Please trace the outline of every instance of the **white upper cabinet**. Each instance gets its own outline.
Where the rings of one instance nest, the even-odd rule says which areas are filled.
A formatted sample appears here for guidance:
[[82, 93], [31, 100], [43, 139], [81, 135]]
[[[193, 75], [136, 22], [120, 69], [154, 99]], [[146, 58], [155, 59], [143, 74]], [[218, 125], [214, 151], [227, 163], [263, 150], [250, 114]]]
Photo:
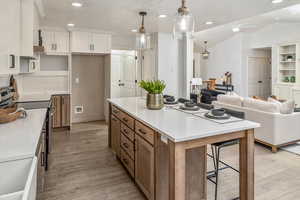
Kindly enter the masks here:
[[74, 31], [73, 33], [72, 31], [71, 46], [71, 52], [74, 53], [89, 53], [102, 54], [106, 54], [110, 53], [111, 49], [111, 36], [107, 34], [93, 33], [88, 32]]
[[20, 22], [21, 16], [20, 18], [21, 8], [21, 0], [9, 0], [1, 4], [0, 9], [0, 25], [1, 29], [0, 34], [0, 74], [17, 74], [19, 71], [19, 67], [20, 45]]
[[34, 4], [33, 0], [22, 0], [21, 3], [21, 56], [33, 57], [33, 35], [34, 13]]
[[44, 30], [42, 32], [43, 44], [45, 48], [45, 53], [48, 54], [68, 54], [69, 52], [69, 32], [58, 31], [54, 31]]

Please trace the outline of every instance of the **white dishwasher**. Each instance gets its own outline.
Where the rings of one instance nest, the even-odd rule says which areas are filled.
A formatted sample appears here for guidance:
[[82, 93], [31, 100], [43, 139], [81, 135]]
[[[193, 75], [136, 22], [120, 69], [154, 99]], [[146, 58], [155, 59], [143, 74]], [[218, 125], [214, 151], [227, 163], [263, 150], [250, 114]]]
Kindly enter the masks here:
[[36, 200], [37, 176], [37, 158], [35, 157], [33, 158], [28, 158], [5, 162], [0, 162], [0, 200]]

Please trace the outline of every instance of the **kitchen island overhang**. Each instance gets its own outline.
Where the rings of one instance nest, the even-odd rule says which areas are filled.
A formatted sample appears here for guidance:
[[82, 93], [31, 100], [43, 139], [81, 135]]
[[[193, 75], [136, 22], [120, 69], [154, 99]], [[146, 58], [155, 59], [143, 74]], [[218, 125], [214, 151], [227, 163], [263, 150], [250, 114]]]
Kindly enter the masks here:
[[[245, 120], [226, 124], [220, 124], [189, 114], [165, 107], [164, 109], [156, 111], [146, 109], [145, 99], [138, 97], [131, 97], [129, 98], [109, 99], [110, 107], [110, 116], [119, 120], [121, 125], [127, 127], [126, 120], [136, 124], [142, 124], [149, 129], [154, 130], [152, 147], [154, 153], [153, 168], [147, 168], [153, 170], [153, 190], [148, 189], [146, 197], [149, 199], [163, 200], [167, 199], [172, 200], [177, 200], [206, 199], [206, 175], [207, 167], [206, 146], [213, 143], [236, 139], [240, 139], [240, 200], [254, 200], [254, 129], [259, 127], [259, 124]], [[134, 166], [132, 170], [134, 180], [140, 179], [139, 175], [138, 160], [133, 160]], [[132, 126], [131, 129], [135, 134], [138, 139], [145, 134], [136, 130], [137, 126]], [[115, 126], [113, 127], [110, 119], [109, 133], [110, 131], [109, 143], [111, 147], [112, 141], [112, 129], [117, 130]], [[123, 143], [117, 142], [113, 142], [115, 147]], [[132, 141], [136, 148], [137, 141], [133, 140]], [[137, 184], [140, 188], [145, 187], [141, 184]], [[120, 134], [123, 135], [124, 131], [120, 130]], [[133, 154], [138, 155], [135, 149]], [[120, 147], [122, 153], [124, 148]], [[150, 196], [149, 192], [154, 192]], [[117, 112], [122, 114], [114, 113]]]

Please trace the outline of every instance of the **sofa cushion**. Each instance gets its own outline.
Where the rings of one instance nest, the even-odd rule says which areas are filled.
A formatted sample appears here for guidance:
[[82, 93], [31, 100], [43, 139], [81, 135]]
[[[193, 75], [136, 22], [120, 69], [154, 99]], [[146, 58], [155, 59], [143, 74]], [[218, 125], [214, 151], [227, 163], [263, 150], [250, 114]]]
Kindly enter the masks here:
[[287, 101], [282, 103], [277, 100], [273, 98], [268, 98], [268, 102], [270, 102], [275, 103], [278, 107], [280, 111], [281, 114], [292, 114], [294, 111], [295, 106], [295, 102], [291, 100]]
[[244, 107], [245, 107], [261, 111], [265, 112], [274, 113], [280, 113], [280, 109], [278, 105], [275, 103], [259, 100], [251, 98], [245, 98], [243, 103]]
[[229, 105], [242, 106], [243, 102], [243, 98], [237, 95], [218, 95], [217, 98], [218, 101], [222, 103], [229, 104]]

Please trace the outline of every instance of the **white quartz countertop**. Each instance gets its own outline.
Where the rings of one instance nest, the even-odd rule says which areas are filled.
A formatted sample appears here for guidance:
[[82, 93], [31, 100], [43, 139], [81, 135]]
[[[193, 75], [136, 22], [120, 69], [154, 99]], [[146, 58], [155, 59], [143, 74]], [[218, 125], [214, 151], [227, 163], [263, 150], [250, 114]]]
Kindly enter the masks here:
[[35, 155], [37, 147], [43, 126], [46, 115], [47, 109], [36, 109], [32, 110], [27, 110], [27, 118], [23, 119], [19, 119], [13, 122], [8, 123], [4, 124], [0, 124], [0, 162], [3, 162], [32, 157]]
[[50, 100], [52, 95], [59, 95], [66, 94], [70, 94], [70, 92], [66, 91], [51, 91], [53, 92], [37, 93], [33, 93], [21, 94], [18, 100], [18, 102], [22, 102], [35, 101], [48, 101]]
[[141, 97], [131, 97], [127, 98], [108, 99], [108, 101], [119, 108], [147, 125], [160, 133], [172, 141], [176, 142], [180, 142], [212, 136], [217, 135], [252, 129], [260, 127], [260, 124], [253, 122], [245, 120], [240, 121], [226, 124], [221, 124], [190, 114], [186, 113], [166, 107], [161, 110], [148, 110], [146, 107], [145, 99]]

